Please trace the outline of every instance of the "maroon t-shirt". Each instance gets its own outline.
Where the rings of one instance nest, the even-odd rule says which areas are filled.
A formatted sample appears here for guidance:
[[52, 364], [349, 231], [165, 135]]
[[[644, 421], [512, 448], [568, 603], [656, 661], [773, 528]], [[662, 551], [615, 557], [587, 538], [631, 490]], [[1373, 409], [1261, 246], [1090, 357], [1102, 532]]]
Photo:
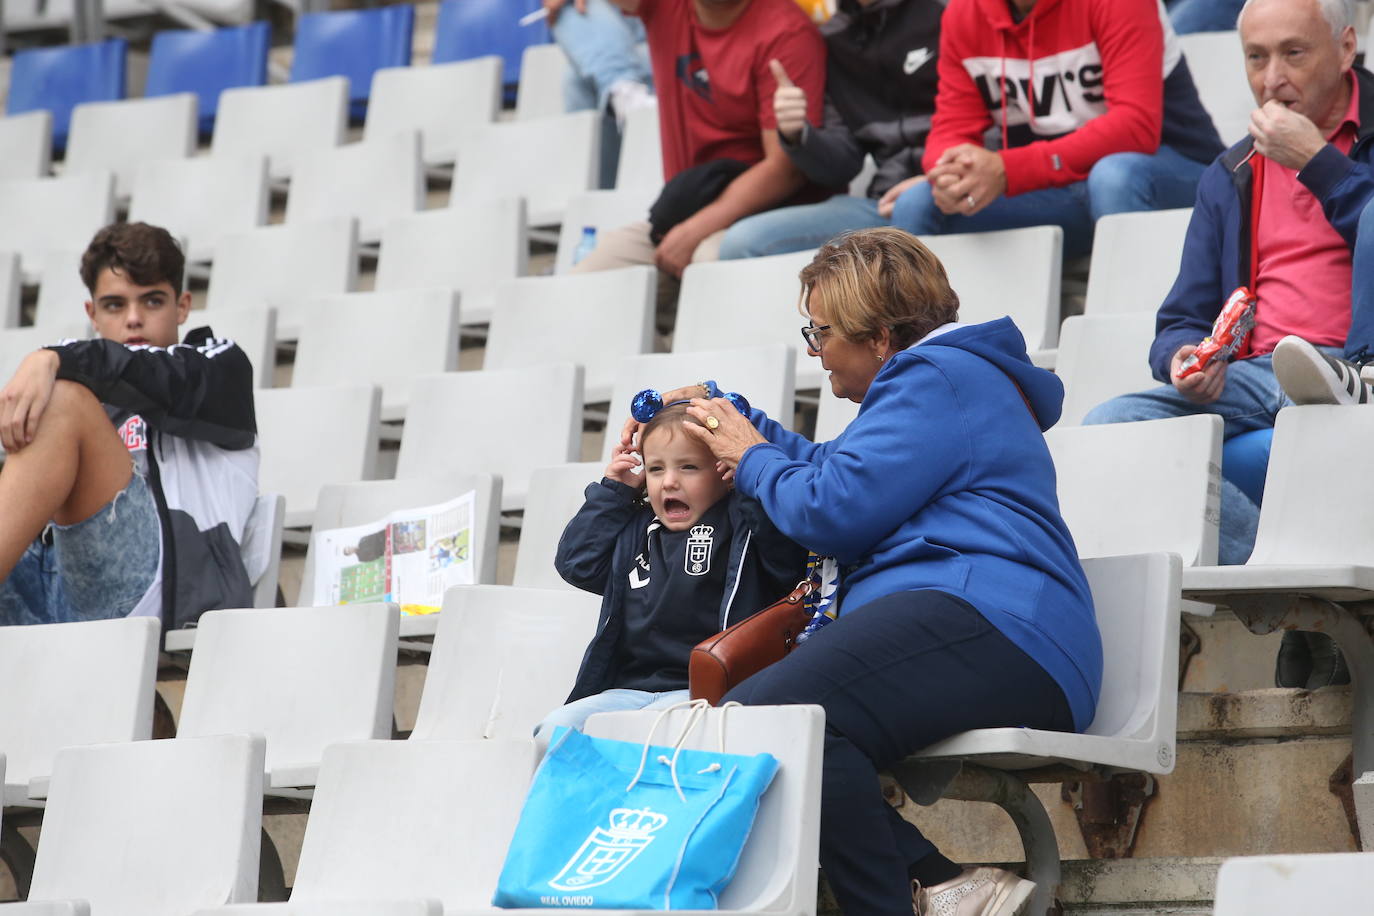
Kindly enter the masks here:
[[820, 34], [794, 0], [753, 0], [743, 14], [727, 29], [706, 29], [697, 21], [693, 0], [642, 0], [637, 13], [645, 25], [658, 100], [665, 181], [691, 166], [728, 157], [751, 165], [763, 159], [762, 131], [776, 129], [772, 97], [777, 86], [768, 64], [774, 57], [781, 62], [790, 79], [807, 93], [809, 121], [822, 123], [826, 48]]

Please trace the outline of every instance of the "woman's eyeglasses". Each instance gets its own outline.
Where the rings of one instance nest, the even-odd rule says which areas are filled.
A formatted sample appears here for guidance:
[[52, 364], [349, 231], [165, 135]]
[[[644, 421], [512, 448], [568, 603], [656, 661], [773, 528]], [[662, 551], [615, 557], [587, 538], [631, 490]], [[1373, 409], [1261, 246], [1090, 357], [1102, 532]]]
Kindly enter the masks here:
[[831, 329], [831, 325], [816, 326], [812, 323], [799, 329], [809, 349], [816, 352], [821, 352], [823, 340], [823, 332], [827, 332]]

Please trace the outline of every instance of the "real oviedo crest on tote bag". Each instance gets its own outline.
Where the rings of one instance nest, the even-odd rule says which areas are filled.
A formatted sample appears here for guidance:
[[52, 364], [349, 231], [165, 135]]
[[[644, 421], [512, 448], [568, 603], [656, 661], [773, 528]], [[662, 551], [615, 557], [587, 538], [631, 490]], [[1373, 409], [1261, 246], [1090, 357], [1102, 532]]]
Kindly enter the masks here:
[[778, 769], [772, 754], [742, 755], [684, 749], [680, 746], [705, 710], [697, 705], [675, 746], [644, 744], [589, 737], [578, 731], [558, 728], [531, 785], [492, 903], [501, 907], [564, 907], [657, 909], [715, 909], [719, 893], [733, 876], [763, 794]]

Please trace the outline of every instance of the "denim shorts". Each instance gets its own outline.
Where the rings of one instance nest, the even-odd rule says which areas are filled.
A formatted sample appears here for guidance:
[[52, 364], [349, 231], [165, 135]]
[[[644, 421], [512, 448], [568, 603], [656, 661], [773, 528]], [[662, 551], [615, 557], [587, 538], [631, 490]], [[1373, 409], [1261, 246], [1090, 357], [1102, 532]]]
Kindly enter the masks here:
[[90, 518], [69, 526], [53, 524], [30, 545], [8, 578], [0, 584], [0, 625], [57, 623], [123, 617], [133, 611], [158, 578], [161, 562], [161, 527], [153, 495], [144, 477], [135, 471], [126, 487]]

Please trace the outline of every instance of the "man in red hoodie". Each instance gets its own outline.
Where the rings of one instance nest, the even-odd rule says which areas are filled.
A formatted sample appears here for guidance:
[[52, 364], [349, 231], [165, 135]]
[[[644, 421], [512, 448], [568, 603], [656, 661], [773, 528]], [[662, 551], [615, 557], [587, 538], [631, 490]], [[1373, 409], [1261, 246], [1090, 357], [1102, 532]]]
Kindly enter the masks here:
[[[890, 189], [882, 203], [894, 205], [892, 224], [916, 234], [946, 234], [1056, 224], [1065, 230], [1065, 254], [1078, 255], [1089, 251], [1096, 219], [1108, 213], [1192, 206], [1200, 173], [1224, 148], [1203, 106], [1159, 0], [951, 0], [943, 18], [936, 109], [924, 156], [926, 174]], [[994, 151], [984, 147], [984, 138], [991, 127], [996, 139]]]

